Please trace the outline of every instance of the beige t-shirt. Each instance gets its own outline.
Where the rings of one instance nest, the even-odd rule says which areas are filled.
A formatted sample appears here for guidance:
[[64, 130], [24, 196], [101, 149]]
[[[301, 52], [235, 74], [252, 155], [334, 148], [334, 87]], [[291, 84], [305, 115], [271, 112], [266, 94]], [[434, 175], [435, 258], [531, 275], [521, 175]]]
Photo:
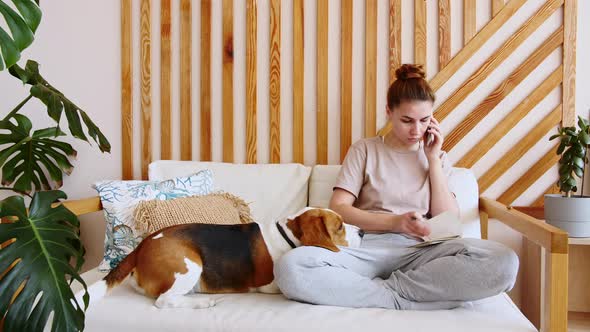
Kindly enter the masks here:
[[[344, 160], [334, 188], [341, 188], [353, 194], [356, 198], [353, 206], [363, 210], [385, 213], [401, 214], [412, 211], [422, 214], [428, 213], [430, 208], [430, 192], [429, 169], [428, 161], [421, 144], [418, 150], [405, 152], [397, 151], [385, 144], [382, 137], [379, 136], [360, 140], [350, 147]], [[444, 151], [440, 155], [444, 174], [448, 177], [452, 168]]]

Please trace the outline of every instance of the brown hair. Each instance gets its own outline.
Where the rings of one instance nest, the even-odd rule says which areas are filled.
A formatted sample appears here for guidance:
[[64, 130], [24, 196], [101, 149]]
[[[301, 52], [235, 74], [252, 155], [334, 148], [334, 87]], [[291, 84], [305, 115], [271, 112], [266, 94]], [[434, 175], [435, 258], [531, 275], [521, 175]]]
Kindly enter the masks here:
[[396, 80], [391, 85], [388, 90], [387, 97], [387, 105], [391, 111], [395, 106], [399, 106], [402, 101], [406, 100], [435, 101], [435, 95], [429, 84], [425, 79], [425, 73], [422, 65], [408, 64], [404, 64], [396, 70]]

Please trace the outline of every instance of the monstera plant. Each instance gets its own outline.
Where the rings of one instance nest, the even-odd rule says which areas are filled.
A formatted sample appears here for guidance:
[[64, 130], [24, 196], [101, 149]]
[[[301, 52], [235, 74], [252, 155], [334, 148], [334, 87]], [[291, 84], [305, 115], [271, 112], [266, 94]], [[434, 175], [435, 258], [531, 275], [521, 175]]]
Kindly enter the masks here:
[[[0, 12], [6, 24], [8, 32], [0, 26], [0, 75], [9, 73], [20, 81], [30, 94], [12, 109], [5, 109], [10, 98], [3, 93], [0, 108], [0, 163], [2, 190], [10, 190], [17, 194], [0, 201], [0, 316], [0, 331], [42, 331], [51, 318], [51, 331], [80, 331], [84, 329], [84, 312], [88, 304], [88, 295], [85, 284], [78, 274], [83, 262], [84, 249], [79, 238], [79, 221], [73, 213], [60, 204], [59, 200], [66, 199], [66, 194], [58, 190], [62, 185], [63, 174], [70, 174], [74, 166], [69, 162], [77, 153], [70, 144], [59, 139], [67, 135], [60, 126], [62, 122], [67, 123], [68, 131], [74, 137], [85, 141], [94, 140], [102, 152], [110, 152], [110, 143], [87, 114], [46, 81], [39, 72], [39, 65], [30, 59], [22, 69], [17, 63], [21, 56], [20, 52], [31, 44], [41, 19], [41, 11], [38, 0], [0, 0]], [[35, 130], [28, 117], [19, 112], [32, 99], [38, 99], [48, 116], [50, 126]], [[81, 282], [85, 289], [82, 301], [77, 301], [69, 285], [75, 280]]]

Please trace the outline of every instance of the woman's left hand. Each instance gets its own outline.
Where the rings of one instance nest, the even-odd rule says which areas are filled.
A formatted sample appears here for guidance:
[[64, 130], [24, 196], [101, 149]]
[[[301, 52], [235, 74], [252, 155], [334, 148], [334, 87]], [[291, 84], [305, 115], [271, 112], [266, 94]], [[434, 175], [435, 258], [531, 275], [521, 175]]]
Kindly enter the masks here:
[[442, 146], [444, 139], [442, 134], [440, 128], [439, 122], [433, 117], [432, 117], [430, 122], [429, 129], [427, 129], [427, 133], [433, 133], [434, 138], [431, 144], [429, 145], [424, 144], [424, 150], [427, 157], [430, 161], [434, 158], [439, 158], [441, 153]]

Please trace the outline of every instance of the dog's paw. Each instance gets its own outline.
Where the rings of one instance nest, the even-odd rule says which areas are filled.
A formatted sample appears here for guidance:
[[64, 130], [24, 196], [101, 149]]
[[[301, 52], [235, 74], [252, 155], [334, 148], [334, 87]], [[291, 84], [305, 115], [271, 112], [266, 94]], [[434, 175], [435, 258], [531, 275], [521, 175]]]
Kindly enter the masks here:
[[155, 302], [155, 306], [161, 309], [166, 308], [189, 308], [200, 309], [212, 307], [216, 305], [216, 300], [212, 298], [206, 297], [199, 297], [182, 295], [174, 296], [165, 296], [161, 295]]

